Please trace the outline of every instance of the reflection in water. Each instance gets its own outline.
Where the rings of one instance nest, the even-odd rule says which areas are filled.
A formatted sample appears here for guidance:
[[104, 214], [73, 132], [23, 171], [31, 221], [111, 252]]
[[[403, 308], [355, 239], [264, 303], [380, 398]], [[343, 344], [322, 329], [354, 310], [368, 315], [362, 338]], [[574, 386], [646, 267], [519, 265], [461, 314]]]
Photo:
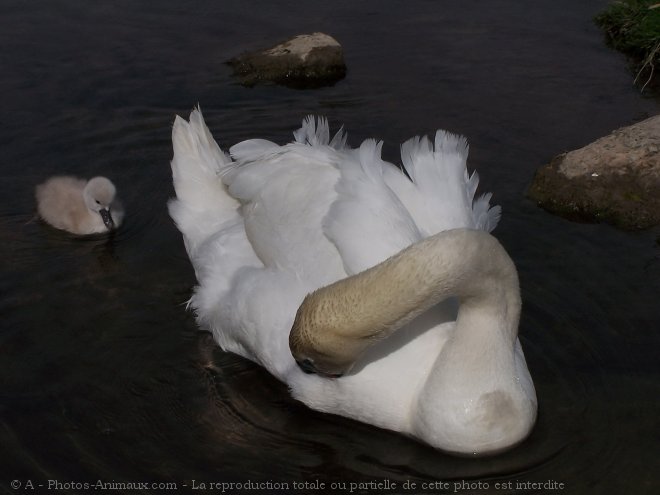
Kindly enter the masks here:
[[[564, 482], [562, 493], [658, 493], [660, 480], [648, 460], [660, 457], [653, 433], [659, 412], [657, 359], [660, 282], [658, 232], [623, 233], [606, 226], [574, 224], [546, 214], [523, 198], [535, 168], [556, 155], [658, 111], [657, 101], [639, 97], [618, 57], [606, 48], [590, 19], [602, 5], [561, 0], [529, 9], [524, 2], [407, 2], [307, 2], [285, 12], [267, 2], [199, 2], [194, 9], [166, 0], [155, 10], [139, 1], [89, 5], [63, 0], [36, 9], [23, 2], [6, 1], [0, 8], [3, 17], [0, 94], [4, 95], [0, 216], [0, 430], [2, 487], [10, 480], [149, 481], [293, 481], [356, 483], [387, 479], [400, 484], [397, 493], [415, 493], [432, 481], [483, 483], [462, 493], [504, 493], [495, 482]], [[470, 137], [470, 165], [480, 170], [484, 190], [495, 191], [494, 202], [503, 205], [503, 220], [495, 232], [518, 266], [524, 302], [520, 336], [539, 399], [539, 419], [530, 437], [515, 449], [491, 458], [467, 459], [447, 455], [399, 435], [342, 418], [313, 412], [290, 398], [285, 386], [251, 363], [219, 350], [207, 333], [199, 332], [186, 304], [195, 281], [179, 235], [164, 207], [172, 193], [169, 165], [171, 124], [176, 113], [185, 114], [199, 101], [221, 147], [258, 135], [283, 143], [306, 113], [327, 114], [332, 126], [345, 123], [351, 145], [371, 136], [392, 144], [441, 126]], [[237, 53], [311, 29], [328, 31], [345, 46], [348, 77], [333, 87], [308, 92], [270, 86], [245, 89], [232, 80], [224, 61]], [[82, 176], [107, 175], [117, 186], [128, 214], [115, 235], [79, 239], [35, 221], [34, 186], [56, 172]], [[385, 144], [384, 158], [397, 161], [397, 147]], [[521, 484], [517, 493], [543, 492]]]

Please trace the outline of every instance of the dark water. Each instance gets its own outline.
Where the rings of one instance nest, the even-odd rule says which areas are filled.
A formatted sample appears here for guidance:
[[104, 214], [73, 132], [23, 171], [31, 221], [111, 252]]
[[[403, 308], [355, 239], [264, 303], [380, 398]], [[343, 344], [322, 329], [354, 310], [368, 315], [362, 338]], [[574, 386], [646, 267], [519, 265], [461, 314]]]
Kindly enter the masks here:
[[[292, 483], [346, 483], [389, 482], [387, 486], [364, 485], [361, 493], [418, 493], [425, 482], [449, 481], [448, 490], [436, 485], [435, 493], [660, 493], [659, 399], [660, 255], [656, 231], [625, 233], [604, 225], [576, 224], [545, 214], [523, 195], [536, 168], [560, 152], [579, 147], [617, 128], [658, 113], [658, 100], [639, 95], [622, 57], [607, 48], [590, 19], [608, 3], [604, 0], [408, 2], [348, 1], [114, 1], [102, 2], [5, 0], [0, 4], [1, 200], [0, 205], [0, 492], [13, 493], [12, 479], [43, 492], [75, 493], [67, 483], [126, 482], [171, 482], [183, 493], [202, 482], [284, 482], [290, 490], [261, 490], [257, 493], [319, 493]], [[386, 140], [385, 156], [395, 160], [398, 142], [441, 127], [469, 136], [472, 166], [479, 170], [483, 184], [505, 211], [496, 233], [519, 267], [524, 301], [521, 338], [539, 397], [540, 417], [531, 437], [510, 452], [484, 459], [455, 458], [398, 435], [338, 417], [313, 412], [288, 397], [286, 387], [249, 362], [218, 350], [184, 309], [195, 279], [180, 237], [166, 213], [166, 200], [173, 195], [169, 168], [171, 124], [176, 113], [185, 115], [198, 101], [222, 147], [253, 136], [286, 142], [304, 114], [326, 114], [334, 125], [345, 123], [353, 146], [368, 136]], [[316, 29], [332, 34], [344, 45], [349, 75], [335, 87], [301, 92], [276, 86], [247, 89], [235, 84], [224, 61], [235, 54]], [[79, 240], [34, 221], [33, 187], [55, 173], [109, 176], [117, 185], [128, 213], [125, 225], [113, 236]], [[563, 490], [551, 490], [515, 483], [562, 482]], [[498, 489], [496, 483], [510, 483], [511, 489]]]

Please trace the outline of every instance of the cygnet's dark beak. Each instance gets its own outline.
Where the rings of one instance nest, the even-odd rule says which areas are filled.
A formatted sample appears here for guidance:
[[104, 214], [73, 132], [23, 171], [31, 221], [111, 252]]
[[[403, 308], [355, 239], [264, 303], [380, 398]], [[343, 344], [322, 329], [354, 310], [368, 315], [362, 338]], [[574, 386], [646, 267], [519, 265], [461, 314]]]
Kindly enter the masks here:
[[100, 214], [105, 225], [108, 229], [108, 230], [112, 230], [114, 227], [114, 222], [110, 213], [110, 212], [109, 208], [105, 209], [106, 208], [99, 210], [99, 214]]
[[301, 370], [307, 374], [317, 374], [329, 378], [339, 378], [344, 374], [340, 373], [329, 373], [323, 372], [317, 369], [314, 364], [310, 359], [304, 358], [306, 359], [300, 360], [301, 361], [296, 360], [297, 365], [301, 368]]

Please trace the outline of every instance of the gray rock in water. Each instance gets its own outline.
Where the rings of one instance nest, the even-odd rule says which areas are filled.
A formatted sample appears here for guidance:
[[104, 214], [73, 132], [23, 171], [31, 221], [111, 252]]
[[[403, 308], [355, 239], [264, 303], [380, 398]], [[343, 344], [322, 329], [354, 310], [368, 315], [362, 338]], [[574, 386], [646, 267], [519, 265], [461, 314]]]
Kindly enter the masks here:
[[559, 155], [537, 171], [528, 193], [540, 206], [549, 211], [571, 219], [586, 221], [605, 221], [626, 229], [641, 229], [660, 224], [660, 115], [627, 127], [621, 128], [583, 148]]
[[297, 88], [310, 88], [331, 85], [346, 76], [346, 68], [343, 58], [343, 51], [341, 45], [332, 37], [323, 33], [314, 33], [296, 36], [271, 48], [243, 54], [228, 61], [229, 65], [233, 67], [235, 73], [244, 85], [251, 86], [261, 82], [271, 82]]

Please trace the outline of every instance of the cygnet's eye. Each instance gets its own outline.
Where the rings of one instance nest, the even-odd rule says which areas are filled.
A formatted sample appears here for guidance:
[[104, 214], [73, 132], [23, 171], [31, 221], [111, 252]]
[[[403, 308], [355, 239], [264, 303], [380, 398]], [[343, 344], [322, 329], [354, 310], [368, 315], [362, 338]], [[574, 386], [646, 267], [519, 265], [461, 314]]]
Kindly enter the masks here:
[[99, 205], [101, 204], [99, 200], [95, 200], [96, 204], [100, 204]]

